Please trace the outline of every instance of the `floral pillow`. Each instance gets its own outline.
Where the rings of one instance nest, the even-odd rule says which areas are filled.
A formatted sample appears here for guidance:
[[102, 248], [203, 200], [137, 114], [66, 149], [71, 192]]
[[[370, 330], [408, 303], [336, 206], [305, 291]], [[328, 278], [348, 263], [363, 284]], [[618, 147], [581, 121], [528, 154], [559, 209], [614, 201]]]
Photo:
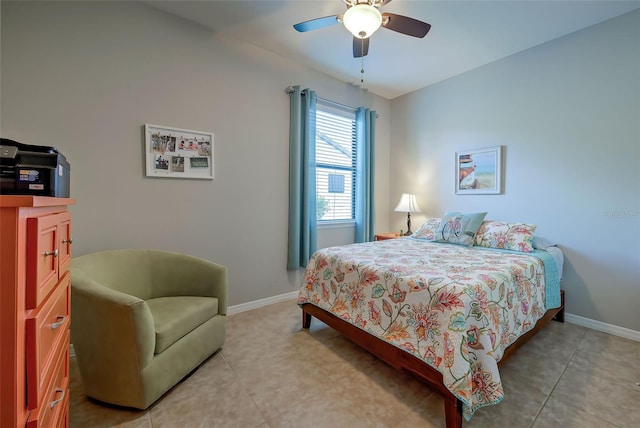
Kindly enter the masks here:
[[440, 224], [436, 233], [436, 241], [468, 246], [472, 246], [478, 230], [487, 212], [477, 213], [446, 212]]
[[438, 228], [442, 220], [441, 218], [428, 218], [420, 227], [417, 231], [413, 233], [412, 237], [422, 239], [429, 241], [435, 241]]
[[475, 245], [484, 247], [504, 249], [523, 252], [532, 252], [534, 248], [533, 245], [533, 236], [537, 226], [535, 225], [520, 223], [510, 223], [499, 221], [484, 221], [480, 227], [476, 236]]

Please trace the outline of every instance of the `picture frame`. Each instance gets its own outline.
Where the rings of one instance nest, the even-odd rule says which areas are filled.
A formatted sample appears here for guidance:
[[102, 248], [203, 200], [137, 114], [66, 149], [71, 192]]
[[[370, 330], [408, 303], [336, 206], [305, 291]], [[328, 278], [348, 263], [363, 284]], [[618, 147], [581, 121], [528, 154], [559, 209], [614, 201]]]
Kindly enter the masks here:
[[471, 194], [502, 194], [502, 146], [494, 146], [485, 148], [463, 150], [456, 152], [455, 167], [455, 190], [456, 194], [464, 195]]
[[214, 178], [214, 133], [148, 124], [144, 124], [144, 131], [145, 173], [147, 177], [168, 178], [205, 179], [211, 180]]

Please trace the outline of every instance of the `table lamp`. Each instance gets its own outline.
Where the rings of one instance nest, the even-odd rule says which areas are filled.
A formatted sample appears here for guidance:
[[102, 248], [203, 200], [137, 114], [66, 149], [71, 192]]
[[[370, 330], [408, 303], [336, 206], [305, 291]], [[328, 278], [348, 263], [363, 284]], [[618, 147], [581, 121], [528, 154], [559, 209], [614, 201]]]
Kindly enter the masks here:
[[407, 232], [403, 235], [408, 236], [412, 234], [411, 227], [411, 220], [410, 216], [411, 212], [420, 212], [420, 209], [417, 203], [415, 195], [411, 194], [403, 193], [399, 202], [393, 211], [400, 212], [407, 212]]

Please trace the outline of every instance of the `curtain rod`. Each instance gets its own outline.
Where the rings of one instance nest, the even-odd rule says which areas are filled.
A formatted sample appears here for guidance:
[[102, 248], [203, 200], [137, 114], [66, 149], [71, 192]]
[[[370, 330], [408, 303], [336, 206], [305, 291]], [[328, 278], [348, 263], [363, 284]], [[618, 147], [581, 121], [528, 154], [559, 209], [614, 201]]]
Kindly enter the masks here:
[[[341, 109], [349, 109], [355, 111], [358, 109], [347, 105], [346, 105], [330, 100], [317, 96], [317, 99], [321, 101], [325, 104]], [[287, 86], [285, 89], [285, 93], [290, 94], [294, 92], [294, 87], [292, 86]], [[380, 116], [376, 112], [376, 118]], [[302, 95], [304, 95], [304, 92], [301, 92]]]
[[[351, 109], [355, 111], [358, 108], [356, 108], [333, 101], [317, 96], [317, 99], [320, 100], [324, 103], [340, 108], [344, 108]], [[290, 94], [294, 92], [294, 87], [292, 86], [288, 86], [285, 90], [286, 94]], [[305, 92], [301, 92], [302, 95], [305, 95]]]

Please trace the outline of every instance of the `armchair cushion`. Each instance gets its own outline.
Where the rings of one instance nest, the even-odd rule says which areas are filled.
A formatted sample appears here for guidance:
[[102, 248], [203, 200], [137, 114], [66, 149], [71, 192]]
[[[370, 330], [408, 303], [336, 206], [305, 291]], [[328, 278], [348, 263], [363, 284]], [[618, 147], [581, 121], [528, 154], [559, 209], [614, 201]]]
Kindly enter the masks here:
[[152, 316], [155, 327], [155, 334], [156, 340], [154, 353], [158, 354], [162, 352], [181, 338], [208, 320], [218, 314], [218, 299], [209, 297], [177, 296], [179, 297], [165, 297], [150, 299], [146, 301]]

